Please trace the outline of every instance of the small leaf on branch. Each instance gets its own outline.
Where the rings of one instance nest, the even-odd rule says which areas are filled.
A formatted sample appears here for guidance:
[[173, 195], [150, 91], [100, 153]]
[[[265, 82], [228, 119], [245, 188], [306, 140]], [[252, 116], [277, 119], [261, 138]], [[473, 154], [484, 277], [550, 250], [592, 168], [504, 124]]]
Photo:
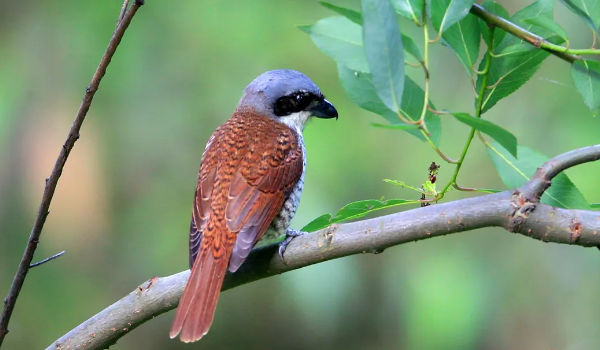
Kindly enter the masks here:
[[387, 107], [393, 111], [399, 114], [404, 85], [404, 58], [402, 38], [394, 10], [389, 0], [362, 0], [363, 21], [363, 39], [366, 57], [372, 77], [372, 81], [378, 96]]
[[596, 32], [600, 29], [600, 1], [596, 0], [561, 0], [562, 3], [570, 10], [577, 15], [584, 19], [589, 26]]
[[389, 200], [363, 200], [351, 203], [340, 209], [333, 218], [330, 214], [325, 214], [320, 216], [303, 227], [301, 231], [311, 232], [328, 227], [329, 225], [363, 217], [372, 212], [379, 210], [406, 204], [414, 204], [419, 203], [419, 201], [398, 199], [391, 199]]
[[419, 23], [421, 22], [423, 14], [422, 12], [424, 5], [425, 0], [392, 0], [393, 5], [397, 12], [404, 17]]
[[590, 208], [593, 209], [600, 209], [600, 203], [592, 203], [591, 205], [590, 203]]
[[332, 214], [323, 214], [306, 225], [301, 229], [301, 231], [308, 232], [313, 232], [327, 227], [331, 224], [330, 219], [332, 218]]
[[477, 17], [469, 13], [468, 15], [443, 32], [442, 36], [443, 44], [449, 46], [456, 54], [470, 76], [473, 76], [473, 68], [478, 60], [481, 35]]
[[434, 196], [434, 197], [438, 195], [437, 189], [436, 188], [436, 184], [432, 182], [429, 180], [427, 180], [423, 185], [423, 191], [424, 191], [426, 195], [430, 196]]
[[407, 184], [403, 182], [398, 180], [384, 179], [383, 181], [394, 185], [413, 190], [421, 194], [426, 192], [423, 189], [412, 186]]
[[435, 0], [427, 2], [428, 8], [428, 14], [435, 29], [440, 33], [442, 33], [466, 16], [469, 12], [475, 0]]
[[402, 39], [403, 47], [404, 51], [410, 54], [411, 55], [420, 62], [424, 61], [423, 60], [419, 49], [415, 43], [412, 39], [412, 38], [406, 35], [403, 34], [401, 35]]
[[577, 90], [583, 98], [585, 103], [590, 109], [595, 117], [600, 110], [600, 62], [595, 60], [585, 60], [583, 61], [577, 61], [572, 65], [571, 72], [571, 77]]
[[[551, 158], [534, 150], [524, 146], [519, 145], [518, 148], [519, 159], [515, 159], [512, 155], [499, 144], [495, 142], [490, 142], [490, 146], [486, 148], [488, 156], [495, 167], [502, 181], [506, 187], [511, 189], [518, 188], [525, 184], [534, 174], [538, 170], [536, 169]], [[583, 195], [565, 174], [561, 173], [552, 179], [552, 184], [545, 192], [541, 199], [541, 202], [549, 205], [567, 209], [589, 209], [589, 205]]]
[[474, 117], [466, 113], [453, 113], [453, 116], [459, 121], [494, 138], [501, 145], [510, 152], [511, 155], [517, 158], [517, 139], [512, 133], [491, 122], [483, 119]]
[[500, 58], [502, 57], [507, 59], [507, 61], [503, 63], [507, 66], [512, 66], [513, 61], [508, 61], [509, 58], [514, 61], [518, 61], [526, 56], [519, 56], [522, 55], [529, 55], [533, 52], [537, 50], [534, 46], [524, 43], [516, 43], [518, 44], [511, 45], [503, 48], [501, 52], [497, 54], [495, 58]]
[[543, 16], [538, 16], [540, 17], [535, 17], [523, 19], [522, 22], [529, 24], [532, 24], [539, 27], [544, 28], [549, 31], [554, 33], [560, 37], [565, 41], [568, 41], [568, 36], [564, 29], [558, 24], [551, 19]]

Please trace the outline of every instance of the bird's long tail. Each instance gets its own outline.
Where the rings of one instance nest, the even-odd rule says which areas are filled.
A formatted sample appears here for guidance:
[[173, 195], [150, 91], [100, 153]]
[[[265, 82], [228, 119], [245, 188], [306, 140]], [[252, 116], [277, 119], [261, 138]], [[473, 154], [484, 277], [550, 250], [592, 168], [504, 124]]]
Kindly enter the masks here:
[[192, 342], [201, 339], [208, 331], [212, 323], [223, 282], [226, 272], [231, 253], [231, 249], [225, 249], [225, 254], [215, 258], [210, 250], [205, 250], [201, 251], [192, 268], [191, 274], [183, 293], [170, 331], [170, 337], [174, 338], [179, 334], [182, 342]]

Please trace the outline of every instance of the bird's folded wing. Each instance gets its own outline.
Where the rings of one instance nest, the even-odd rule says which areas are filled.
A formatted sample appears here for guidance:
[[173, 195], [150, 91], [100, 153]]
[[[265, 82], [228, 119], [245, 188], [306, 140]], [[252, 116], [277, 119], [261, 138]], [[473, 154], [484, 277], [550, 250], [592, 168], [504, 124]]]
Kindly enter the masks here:
[[[263, 235], [282, 207], [294, 184], [298, 183], [303, 171], [303, 156], [295, 132], [283, 125], [279, 128], [271, 129], [259, 139], [250, 136], [246, 147], [237, 149], [239, 157], [229, 187], [225, 214], [226, 224], [231, 234], [236, 234], [235, 242], [229, 265], [229, 271], [235, 272], [246, 258], [254, 245]], [[212, 164], [212, 160], [229, 157], [233, 155], [222, 154], [223, 148], [219, 146], [219, 142], [214, 142], [206, 149], [199, 176], [190, 231], [190, 266], [192, 266], [200, 248], [203, 230], [211, 211], [211, 194], [218, 181], [217, 164]]]
[[261, 159], [255, 162], [248, 163], [254, 165], [249, 168], [240, 168], [233, 178], [231, 183], [225, 215], [228, 228], [233, 232], [237, 232], [237, 236], [229, 264], [229, 270], [235, 272], [248, 256], [252, 248], [268, 229], [270, 224], [283, 207], [284, 203], [292, 188], [299, 180], [303, 171], [302, 149], [298, 146], [296, 137], [290, 130], [280, 134], [272, 142], [272, 147], [261, 154]]

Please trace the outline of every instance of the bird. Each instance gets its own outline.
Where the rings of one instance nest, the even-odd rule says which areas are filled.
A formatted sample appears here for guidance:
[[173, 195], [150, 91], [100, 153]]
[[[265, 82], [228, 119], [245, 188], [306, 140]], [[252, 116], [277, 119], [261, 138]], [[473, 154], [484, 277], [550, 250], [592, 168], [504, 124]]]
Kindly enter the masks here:
[[304, 232], [288, 228], [298, 206], [303, 188], [306, 165], [306, 153], [303, 135], [303, 130], [308, 120], [314, 117], [326, 119], [338, 118], [338, 111], [325, 97], [315, 83], [305, 75], [295, 70], [282, 69], [268, 71], [255, 78], [245, 89], [231, 117], [210, 136], [203, 153], [194, 197], [189, 235], [189, 262], [191, 273], [179, 302], [170, 332], [171, 339], [179, 336], [182, 342], [194, 342], [206, 335], [212, 323], [226, 271], [236, 273], [258, 241], [285, 237], [279, 248], [279, 254], [282, 259], [287, 243]]

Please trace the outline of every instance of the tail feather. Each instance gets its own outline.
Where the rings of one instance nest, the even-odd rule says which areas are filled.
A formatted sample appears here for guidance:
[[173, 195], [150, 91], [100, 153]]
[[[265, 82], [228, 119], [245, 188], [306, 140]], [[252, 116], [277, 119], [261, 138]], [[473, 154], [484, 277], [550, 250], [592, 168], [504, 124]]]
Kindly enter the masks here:
[[181, 341], [186, 342], [192, 342], [201, 339], [208, 331], [212, 323], [230, 256], [231, 250], [227, 248], [228, 252], [217, 259], [214, 258], [212, 252], [201, 251], [194, 264], [190, 277], [182, 295], [170, 333], [170, 337], [175, 338], [179, 333]]

